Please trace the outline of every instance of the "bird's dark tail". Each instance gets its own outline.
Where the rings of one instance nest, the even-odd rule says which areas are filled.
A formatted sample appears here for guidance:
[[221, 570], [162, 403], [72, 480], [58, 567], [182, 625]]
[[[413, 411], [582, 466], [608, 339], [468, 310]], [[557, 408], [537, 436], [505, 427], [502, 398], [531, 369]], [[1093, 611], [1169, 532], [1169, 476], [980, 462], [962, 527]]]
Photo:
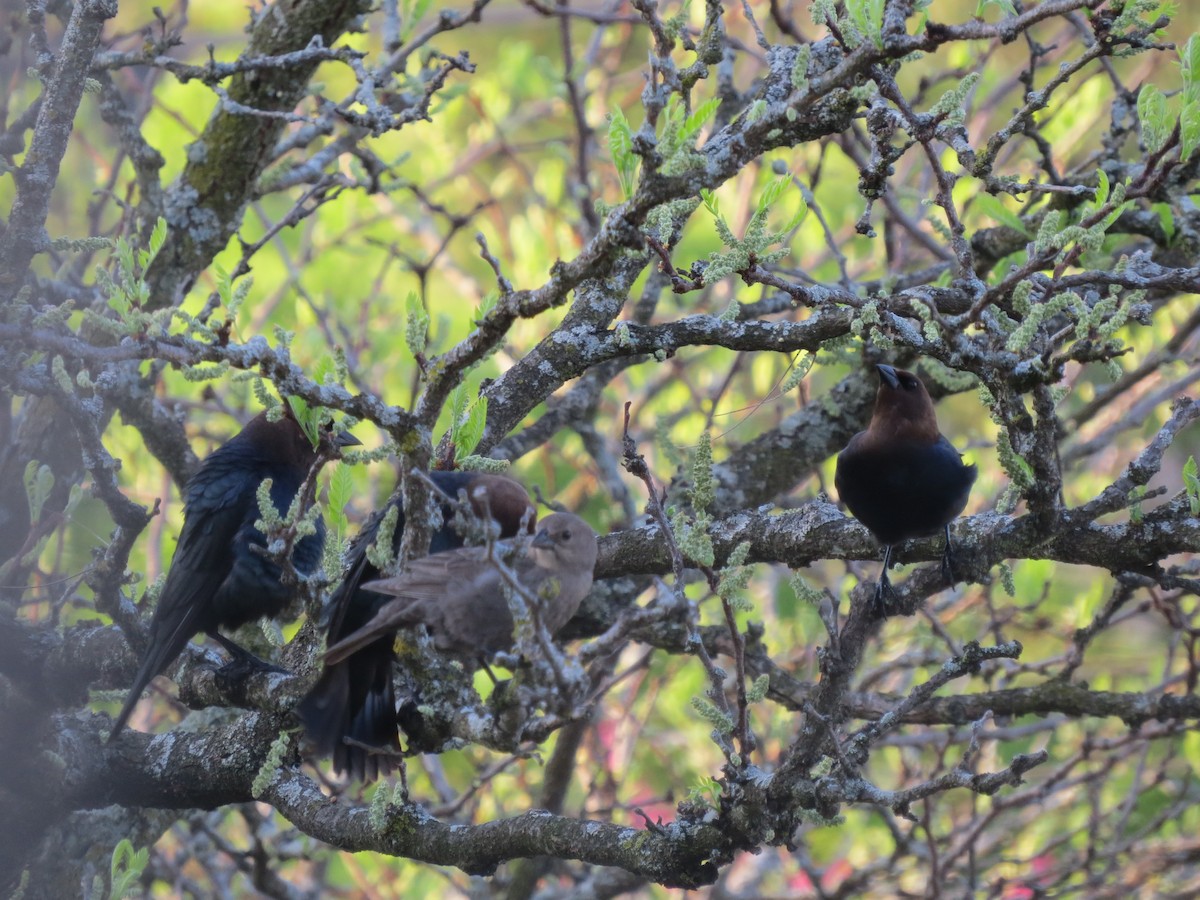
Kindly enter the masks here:
[[158, 673], [156, 669], [156, 655], [151, 655], [144, 659], [122, 708], [107, 739], [108, 744], [113, 742], [126, 725], [128, 720], [147, 685]]
[[152, 629], [144, 656], [129, 693], [106, 742], [112, 743], [124, 728], [143, 691], [154, 677], [166, 669], [179, 655], [196, 629], [195, 624], [198, 618], [194, 607], [185, 614], [165, 638], [160, 638]]
[[393, 770], [393, 756], [400, 752], [394, 689], [392, 680], [393, 638], [390, 634], [367, 645], [336, 663], [327, 665], [320, 679], [299, 704], [296, 711], [316, 752], [321, 755], [332, 755], [334, 770], [361, 781], [370, 781]]

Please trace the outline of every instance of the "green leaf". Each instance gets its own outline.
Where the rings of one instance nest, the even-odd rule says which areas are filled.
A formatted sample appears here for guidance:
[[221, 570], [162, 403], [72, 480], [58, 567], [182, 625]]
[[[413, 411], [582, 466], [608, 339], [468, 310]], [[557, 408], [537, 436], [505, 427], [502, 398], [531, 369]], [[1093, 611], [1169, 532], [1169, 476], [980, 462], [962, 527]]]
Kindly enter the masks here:
[[1195, 516], [1200, 515], [1200, 477], [1195, 457], [1190, 455], [1182, 470], [1185, 491], [1189, 501], [1190, 515]]
[[492, 290], [480, 300], [472, 319], [477, 323], [483, 320], [487, 315], [497, 304], [499, 297], [498, 292]]
[[325, 384], [336, 383], [337, 375], [337, 364], [334, 358], [331, 354], [325, 353], [318, 361], [313, 368], [312, 373], [312, 379], [318, 384]]
[[401, 5], [401, 18], [402, 22], [400, 38], [404, 42], [412, 34], [416, 25], [423, 17], [431, 6], [432, 0], [404, 0]]
[[36, 460], [30, 460], [27, 464], [24, 471], [24, 482], [30, 513], [31, 524], [39, 522], [43, 508], [55, 483], [55, 477], [49, 466], [44, 464], [39, 466]]
[[780, 234], [785, 235], [799, 226], [806, 216], [809, 209], [806, 199], [801, 193], [799, 205], [796, 212], [793, 216], [783, 227]]
[[1169, 118], [1166, 96], [1152, 84], [1147, 84], [1142, 87], [1137, 100], [1137, 110], [1141, 127], [1142, 140], [1147, 150], [1153, 153], [1162, 149], [1172, 129], [1172, 123]]
[[[734, 246], [737, 241], [725, 219], [721, 214], [719, 201], [714, 192], [704, 189], [700, 189], [700, 198], [708, 211], [713, 217], [718, 234], [725, 246], [730, 247]], [[713, 277], [711, 271], [708, 277]]]
[[410, 15], [410, 19], [412, 23], [419, 21], [425, 16], [432, 4], [432, 0], [416, 0]]
[[311, 407], [303, 398], [293, 395], [289, 395], [287, 400], [297, 422], [315, 449], [319, 446], [320, 437], [319, 430], [320, 410]]
[[482, 436], [486, 422], [488, 403], [486, 396], [480, 395], [470, 408], [455, 440], [457, 455], [465, 456], [471, 454], [478, 444]]
[[222, 304], [228, 308], [232, 295], [232, 281], [229, 272], [220, 264], [216, 262], [213, 266], [214, 279], [217, 293], [221, 300]]
[[846, 7], [850, 17], [855, 26], [862, 35], [871, 40], [879, 49], [883, 48], [882, 34], [883, 14], [885, 4], [884, 0], [847, 0]]
[[452, 393], [450, 399], [450, 408], [451, 422], [450, 426], [452, 438], [456, 436], [462, 420], [466, 411], [469, 401], [465, 385], [460, 384]]
[[455, 446], [457, 458], [470, 455], [481, 439], [486, 422], [487, 408], [487, 399], [479, 395], [473, 402], [466, 385], [460, 385], [452, 394], [450, 400], [450, 437]]
[[978, 17], [982, 17], [984, 11], [990, 6], [997, 6], [1010, 16], [1016, 16], [1017, 12], [1011, 0], [979, 0], [975, 14]]
[[627, 199], [632, 196], [634, 189], [634, 178], [639, 160], [633, 150], [633, 135], [629, 124], [622, 111], [618, 107], [609, 115], [609, 130], [608, 139], [610, 152], [621, 185], [623, 197]]
[[1200, 42], [1197, 35], [1193, 34], [1184, 45], [1179, 53], [1182, 78], [1185, 86], [1185, 106], [1200, 100]]
[[1141, 524], [1144, 519], [1144, 514], [1141, 502], [1145, 497], [1147, 488], [1143, 485], [1136, 485], [1130, 493], [1130, 521], [1134, 524]]
[[1110, 195], [1111, 185], [1106, 172], [1102, 169], [1098, 169], [1097, 174], [1098, 186], [1095, 194], [1094, 201], [1096, 208], [1102, 207], [1107, 201]]
[[682, 132], [682, 138], [685, 142], [692, 141], [707, 121], [715, 114], [721, 103], [721, 97], [714, 97], [694, 109], [691, 115], [686, 118]]
[[1200, 98], [1186, 103], [1181, 113], [1180, 119], [1181, 137], [1181, 161], [1186, 162], [1200, 143]]
[[111, 859], [110, 870], [110, 900], [118, 900], [130, 894], [136, 887], [149, 861], [149, 848], [143, 848], [135, 852], [130, 840], [124, 837], [114, 848]]
[[151, 235], [149, 245], [149, 258], [147, 265], [155, 259], [162, 248], [168, 234], [168, 229], [166, 219], [160, 216], [157, 220]]
[[1033, 236], [1026, 225], [1015, 213], [1008, 209], [998, 197], [987, 193], [979, 193], [974, 200], [975, 206], [984, 214], [994, 221], [1011, 229], [1028, 238]]
[[789, 176], [783, 176], [774, 180], [764, 191], [759, 200], [757, 208], [757, 213], [764, 214], [771, 208], [791, 182]]
[[349, 503], [353, 489], [353, 480], [350, 466], [343, 462], [339, 462], [332, 472], [330, 479], [329, 498], [328, 505], [331, 510], [339, 511], [344, 509]]

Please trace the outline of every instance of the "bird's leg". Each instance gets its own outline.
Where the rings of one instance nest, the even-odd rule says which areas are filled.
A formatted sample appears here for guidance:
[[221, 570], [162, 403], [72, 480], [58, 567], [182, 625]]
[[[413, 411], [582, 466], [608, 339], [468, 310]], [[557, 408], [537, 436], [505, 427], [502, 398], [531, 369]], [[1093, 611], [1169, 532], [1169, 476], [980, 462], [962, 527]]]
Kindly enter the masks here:
[[[400, 777], [402, 796], [404, 800], [408, 800], [408, 788], [406, 768], [406, 759], [399, 745], [394, 746], [384, 746], [369, 744], [344, 735], [341, 742], [347, 746], [363, 750], [369, 758], [373, 758], [377, 762], [379, 774], [388, 775], [393, 771], [398, 771]], [[361, 774], [353, 775], [360, 780], [364, 780]]]
[[289, 674], [287, 670], [264, 661], [229, 638], [214, 630], [209, 633], [212, 638], [222, 645], [233, 658], [231, 662], [222, 667], [219, 671], [219, 675], [223, 680], [228, 681], [243, 679], [257, 672], [269, 672]]
[[946, 541], [941, 563], [941, 571], [943, 576], [951, 587], [956, 583], [955, 575], [953, 565], [953, 557], [954, 553], [948, 523], [944, 527], [945, 537]]
[[885, 548], [882, 570], [876, 589], [873, 602], [875, 611], [880, 618], [886, 618], [890, 608], [897, 599], [890, 581], [888, 574], [893, 554], [893, 545], [887, 544]]
[[478, 661], [483, 669], [492, 681], [494, 686], [498, 686], [500, 682], [499, 681], [485, 659], [484, 660], [481, 656]]

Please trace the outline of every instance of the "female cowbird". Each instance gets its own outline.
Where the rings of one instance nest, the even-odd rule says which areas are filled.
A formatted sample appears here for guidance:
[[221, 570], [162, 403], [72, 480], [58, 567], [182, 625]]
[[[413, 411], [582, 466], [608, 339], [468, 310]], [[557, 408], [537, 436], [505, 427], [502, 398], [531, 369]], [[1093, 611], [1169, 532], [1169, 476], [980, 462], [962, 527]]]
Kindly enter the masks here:
[[[317, 754], [332, 755], [334, 769], [364, 782], [392, 771], [387, 753], [371, 753], [368, 748], [399, 752], [400, 748], [392, 674], [393, 639], [390, 633], [360, 647], [337, 664], [327, 665], [319, 680], [296, 708]], [[385, 512], [399, 501], [374, 514], [348, 549], [349, 570], [332, 597], [328, 608], [327, 645], [332, 646], [369, 623], [389, 598], [362, 586], [380, 577], [380, 571], [368, 560], [366, 551], [374, 542]], [[491, 518], [499, 525], [500, 537], [514, 537], [521, 529], [531, 530], [537, 514], [523, 485], [505, 476], [466, 472], [432, 471], [429, 476], [439, 490], [451, 498], [464, 491], [475, 515], [482, 519]], [[463, 539], [451, 524], [452, 508], [444, 501], [441, 511], [444, 525], [432, 534], [429, 553], [436, 554], [462, 547]], [[405, 523], [402, 508], [393, 534], [392, 552], [399, 551]]]
[[[147, 647], [132, 687], [109, 736], [111, 742], [124, 727], [145, 686], [177, 658], [193, 635], [205, 631], [243, 663], [263, 665], [257, 658], [220, 633], [217, 628], [233, 629], [261, 617], [277, 617], [290, 602], [292, 593], [282, 582], [279, 566], [252, 548], [266, 548], [266, 537], [254, 524], [261, 517], [256, 492], [264, 479], [272, 479], [270, 494], [274, 508], [286, 512], [319, 453], [285, 404], [285, 415], [271, 422], [264, 411], [204, 460], [184, 489], [185, 509], [184, 522], [165, 584], [152, 618]], [[310, 574], [320, 565], [325, 534], [323, 521], [318, 517], [316, 532], [295, 542], [292, 562], [299, 573]], [[322, 434], [327, 458], [335, 448], [360, 444], [351, 434]]]
[[[327, 649], [326, 665], [336, 664], [368, 643], [406, 627], [425, 624], [437, 649], [467, 659], [513, 649], [514, 623], [505, 594], [503, 574], [489, 561], [487, 547], [464, 548], [415, 560], [404, 573], [396, 577], [368, 583], [363, 587], [393, 596], [365, 626]], [[554, 513], [541, 520], [526, 553], [509, 566], [527, 593], [538, 599], [534, 612], [552, 635], [568, 622], [590, 590], [598, 551], [596, 534], [584, 520], [569, 513]]]
[[873, 415], [867, 429], [856, 434], [837, 458], [835, 482], [840, 497], [852, 513], [885, 545], [882, 575], [875, 594], [875, 602], [880, 611], [893, 591], [887, 574], [895, 543], [945, 530], [946, 545], [941, 568], [948, 581], [953, 583], [949, 523], [962, 512], [977, 473], [975, 465], [966, 465], [951, 443], [940, 434], [933, 404], [923, 383], [912, 373], [885, 365], [877, 365], [880, 381]]

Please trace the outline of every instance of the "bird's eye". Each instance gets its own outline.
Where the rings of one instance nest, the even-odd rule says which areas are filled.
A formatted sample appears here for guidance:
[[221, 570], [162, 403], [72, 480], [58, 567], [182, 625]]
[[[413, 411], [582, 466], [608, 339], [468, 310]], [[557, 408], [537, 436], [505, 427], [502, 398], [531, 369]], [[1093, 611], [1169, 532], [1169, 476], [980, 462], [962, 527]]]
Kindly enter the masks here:
[[571, 532], [569, 529], [565, 529], [561, 534], [561, 539], [564, 541], [569, 541], [571, 537]]

